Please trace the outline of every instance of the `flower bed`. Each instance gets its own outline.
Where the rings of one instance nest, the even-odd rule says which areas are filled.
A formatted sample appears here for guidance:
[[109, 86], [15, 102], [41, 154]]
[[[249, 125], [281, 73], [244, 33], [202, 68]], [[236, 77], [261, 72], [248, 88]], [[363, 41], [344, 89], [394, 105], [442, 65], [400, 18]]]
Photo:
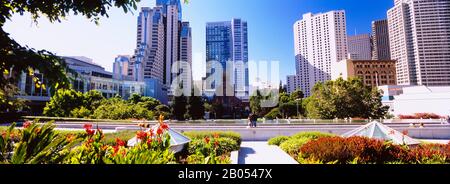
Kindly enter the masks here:
[[[228, 155], [229, 150], [235, 150], [237, 144], [235, 140], [215, 134], [211, 137], [204, 137], [201, 142], [196, 142], [195, 151], [182, 155], [185, 160], [176, 159], [181, 155], [176, 155], [169, 149], [170, 145], [170, 137], [168, 133], [168, 125], [164, 123], [161, 116], [159, 129], [154, 132], [122, 132], [114, 134], [104, 134], [101, 129], [93, 129], [91, 124], [85, 124], [85, 132], [59, 132], [54, 130], [55, 126], [51, 122], [41, 126], [34, 122], [26, 122], [23, 129], [15, 129], [15, 125], [10, 126], [7, 130], [0, 130], [0, 163], [9, 164], [158, 164], [185, 163], [187, 159], [189, 163], [197, 163], [214, 164], [231, 163]], [[135, 136], [140, 140], [134, 147], [127, 147], [126, 141]]]

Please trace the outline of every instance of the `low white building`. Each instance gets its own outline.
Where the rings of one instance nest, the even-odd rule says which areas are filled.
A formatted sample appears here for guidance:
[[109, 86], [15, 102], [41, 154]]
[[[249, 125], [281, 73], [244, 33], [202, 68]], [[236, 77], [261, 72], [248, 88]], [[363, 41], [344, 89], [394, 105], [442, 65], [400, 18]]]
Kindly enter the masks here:
[[391, 113], [397, 116], [400, 115], [412, 115], [416, 113], [433, 113], [438, 115], [445, 116], [450, 115], [450, 87], [437, 87], [415, 86], [380, 86], [380, 89], [384, 92], [382, 100], [383, 100], [383, 104], [391, 106], [390, 113]]

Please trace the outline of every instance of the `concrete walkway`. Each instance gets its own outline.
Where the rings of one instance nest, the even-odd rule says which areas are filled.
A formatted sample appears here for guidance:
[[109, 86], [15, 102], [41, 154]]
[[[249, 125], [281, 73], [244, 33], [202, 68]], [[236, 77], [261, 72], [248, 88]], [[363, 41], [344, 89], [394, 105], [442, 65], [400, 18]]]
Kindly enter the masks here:
[[286, 153], [277, 146], [271, 146], [266, 143], [268, 142], [242, 142], [240, 152], [239, 150], [238, 164], [298, 164], [298, 162], [296, 161]]

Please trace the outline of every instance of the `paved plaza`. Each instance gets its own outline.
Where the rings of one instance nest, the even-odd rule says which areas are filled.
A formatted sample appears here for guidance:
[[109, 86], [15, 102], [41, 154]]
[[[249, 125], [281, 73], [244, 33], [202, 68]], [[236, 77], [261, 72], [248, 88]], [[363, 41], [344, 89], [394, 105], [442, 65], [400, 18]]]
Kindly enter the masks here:
[[286, 153], [277, 146], [272, 146], [267, 144], [267, 142], [242, 142], [240, 152], [239, 150], [238, 164], [298, 164], [298, 162], [296, 161]]

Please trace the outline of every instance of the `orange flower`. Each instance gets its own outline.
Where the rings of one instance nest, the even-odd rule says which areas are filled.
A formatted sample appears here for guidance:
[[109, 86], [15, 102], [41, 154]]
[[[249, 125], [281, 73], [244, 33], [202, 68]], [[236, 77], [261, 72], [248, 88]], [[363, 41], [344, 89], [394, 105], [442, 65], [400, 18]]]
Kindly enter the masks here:
[[214, 138], [217, 138], [215, 139], [219, 138], [219, 134], [217, 132], [215, 133], [214, 134]]
[[163, 123], [164, 119], [164, 117], [165, 116], [161, 115], [159, 117], [159, 122], [162, 123]]

